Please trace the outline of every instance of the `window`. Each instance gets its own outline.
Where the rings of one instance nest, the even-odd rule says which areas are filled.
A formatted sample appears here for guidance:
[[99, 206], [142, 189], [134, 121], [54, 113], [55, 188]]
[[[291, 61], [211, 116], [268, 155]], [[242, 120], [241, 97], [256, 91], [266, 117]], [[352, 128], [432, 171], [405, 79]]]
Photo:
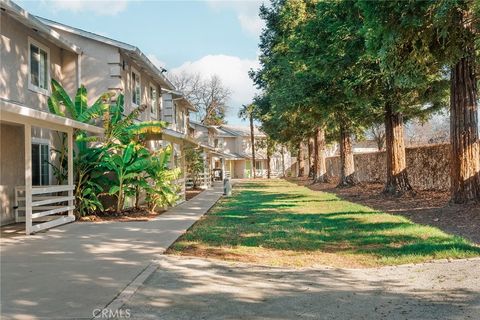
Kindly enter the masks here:
[[50, 185], [50, 164], [49, 166], [50, 155], [49, 144], [45, 142], [32, 142], [32, 185]]
[[218, 149], [219, 141], [218, 139], [214, 139], [214, 146], [216, 149], [217, 147]]
[[45, 94], [49, 93], [48, 89], [50, 80], [49, 59], [49, 49], [30, 38], [29, 39], [29, 89]]
[[136, 72], [132, 67], [131, 80], [132, 104], [138, 107], [141, 103], [141, 95], [140, 76], [138, 72]]
[[151, 105], [150, 108], [151, 115], [156, 119], [157, 118], [158, 100], [157, 95], [157, 91], [155, 87], [151, 85], [150, 84], [149, 95]]
[[261, 161], [257, 160], [255, 162], [255, 168], [256, 170], [260, 170], [262, 169], [262, 165]]

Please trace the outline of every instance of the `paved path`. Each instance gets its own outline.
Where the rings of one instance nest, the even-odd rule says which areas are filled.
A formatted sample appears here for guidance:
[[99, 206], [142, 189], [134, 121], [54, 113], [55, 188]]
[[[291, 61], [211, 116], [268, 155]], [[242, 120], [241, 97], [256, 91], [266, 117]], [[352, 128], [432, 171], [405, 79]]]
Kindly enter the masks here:
[[421, 320], [436, 319], [480, 319], [480, 259], [444, 261], [414, 265], [368, 269], [309, 268], [297, 270], [255, 266], [238, 263], [227, 263], [186, 257], [164, 256], [160, 262], [160, 266], [122, 309], [132, 315], [131, 319], [143, 320], [156, 319], [209, 319], [367, 319], [417, 319]]
[[218, 186], [170, 210], [152, 221], [134, 222], [76, 223], [50, 230], [45, 233], [18, 239], [2, 239], [0, 260], [1, 288], [1, 319], [91, 319], [93, 310], [105, 307], [155, 259], [158, 259], [165, 250], [209, 209], [220, 198], [222, 190]]

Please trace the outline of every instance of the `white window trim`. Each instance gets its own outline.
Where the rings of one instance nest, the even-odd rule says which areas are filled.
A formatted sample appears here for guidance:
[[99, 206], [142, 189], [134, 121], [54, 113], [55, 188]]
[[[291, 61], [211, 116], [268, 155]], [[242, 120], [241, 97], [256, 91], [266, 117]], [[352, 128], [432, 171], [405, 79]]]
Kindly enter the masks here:
[[[130, 99], [133, 106], [136, 107], [140, 106], [142, 102], [142, 94], [141, 77], [140, 72], [139, 72], [133, 67], [131, 67], [130, 77], [131, 87], [130, 85], [131, 93], [131, 99]], [[135, 73], [138, 78], [140, 92], [139, 93], [139, 104], [133, 102], [133, 93], [135, 90], [135, 83], [132, 76], [132, 73]]]
[[[149, 93], [150, 109], [150, 115], [153, 115], [156, 121], [158, 118], [158, 112], [159, 96], [159, 92], [157, 86], [156, 86], [152, 83], [150, 83], [149, 86], [149, 90], [148, 95]], [[153, 106], [152, 99], [151, 101], [150, 93], [151, 89], [154, 89], [156, 94], [156, 106]]]
[[[29, 90], [49, 96], [50, 94], [50, 89], [51, 75], [50, 68], [51, 70], [50, 61], [50, 49], [46, 46], [40, 43], [34, 39], [28, 36], [28, 50], [27, 48], [28, 56], [28, 88]], [[36, 46], [41, 49], [47, 53], [47, 89], [44, 89], [32, 84], [31, 71], [31, 52], [30, 52], [32, 44]]]
[[162, 90], [161, 87], [159, 91], [158, 102], [158, 108], [160, 115], [160, 119], [163, 120], [164, 118], [163, 101], [163, 97]]
[[[51, 142], [49, 139], [33, 137], [31, 139], [31, 143], [32, 145], [35, 144], [47, 145], [48, 147], [48, 157], [50, 162], [51, 160]], [[48, 185], [52, 185], [53, 171], [49, 166]]]

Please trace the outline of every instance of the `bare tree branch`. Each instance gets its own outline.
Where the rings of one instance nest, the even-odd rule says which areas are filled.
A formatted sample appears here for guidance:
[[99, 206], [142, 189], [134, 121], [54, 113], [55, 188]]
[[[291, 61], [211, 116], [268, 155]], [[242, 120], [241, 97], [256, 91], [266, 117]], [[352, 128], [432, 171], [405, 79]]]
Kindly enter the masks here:
[[169, 76], [170, 79], [177, 89], [182, 92], [191, 103], [197, 107], [198, 111], [197, 118], [202, 123], [210, 125], [219, 125], [225, 123], [225, 113], [227, 108], [227, 103], [231, 95], [231, 92], [229, 88], [225, 87], [221, 80], [217, 75], [213, 75], [207, 79], [203, 79], [201, 75], [197, 73], [189, 73], [184, 71], [178, 74], [173, 74]]

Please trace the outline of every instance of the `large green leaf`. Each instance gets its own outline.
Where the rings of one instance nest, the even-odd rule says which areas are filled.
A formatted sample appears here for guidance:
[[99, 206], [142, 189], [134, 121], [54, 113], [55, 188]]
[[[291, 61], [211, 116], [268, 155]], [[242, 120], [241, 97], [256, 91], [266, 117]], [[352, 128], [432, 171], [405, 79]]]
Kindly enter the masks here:
[[124, 110], [124, 96], [125, 95], [122, 94], [118, 95], [115, 106], [112, 109], [113, 113], [111, 118], [111, 122], [114, 123], [115, 123], [119, 122], [122, 118]]
[[136, 143], [132, 142], [128, 144], [128, 145], [124, 151], [123, 155], [123, 159], [122, 159], [125, 164], [129, 163], [132, 159], [135, 149], [135, 144]]
[[64, 112], [61, 109], [61, 108], [60, 104], [55, 95], [51, 95], [53, 96], [49, 97], [48, 102], [47, 100], [49, 110], [51, 113], [60, 116], [65, 116]]
[[79, 116], [78, 121], [82, 122], [87, 123], [94, 119], [98, 118], [103, 115], [103, 113], [107, 110], [108, 110], [109, 105], [107, 103], [101, 102], [100, 103], [96, 103], [89, 108], [87, 109]]
[[120, 187], [116, 185], [115, 185], [111, 187], [108, 192], [110, 195], [114, 195], [118, 193], [120, 191]]
[[131, 125], [127, 128], [130, 134], [136, 134], [134, 135], [143, 134], [160, 134], [167, 125], [166, 122], [162, 121], [144, 121], [140, 123], [135, 123]]
[[144, 171], [149, 167], [150, 163], [150, 159], [139, 159], [130, 165], [126, 167], [126, 172], [130, 173], [133, 172], [140, 172]]
[[132, 179], [138, 176], [140, 174], [137, 172], [131, 172], [133, 173], [129, 173], [123, 176], [124, 181], [125, 180]]
[[72, 118], [76, 120], [77, 119], [77, 115], [74, 104], [60, 83], [59, 83], [54, 79], [51, 80], [52, 91], [52, 95], [58, 102], [63, 104], [68, 112], [69, 112]]
[[[75, 111], [77, 115], [79, 118], [82, 114], [88, 107], [87, 91], [84, 85], [82, 84], [77, 90], [77, 92], [75, 98]], [[82, 120], [77, 119], [80, 121]]]

